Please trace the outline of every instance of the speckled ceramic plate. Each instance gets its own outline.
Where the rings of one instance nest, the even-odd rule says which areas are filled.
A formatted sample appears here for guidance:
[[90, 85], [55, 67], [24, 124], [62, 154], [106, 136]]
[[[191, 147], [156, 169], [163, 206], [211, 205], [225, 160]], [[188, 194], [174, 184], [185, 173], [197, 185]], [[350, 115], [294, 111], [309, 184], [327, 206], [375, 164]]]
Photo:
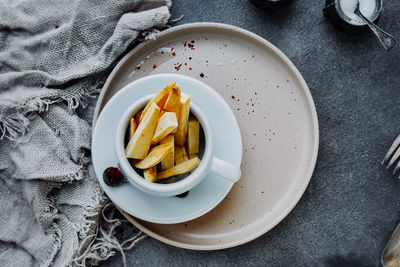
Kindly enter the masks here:
[[142, 43], [122, 59], [109, 77], [100, 95], [95, 114], [94, 123], [105, 104], [116, 92], [129, 83], [141, 77], [158, 73], [177, 73], [197, 78], [216, 90], [227, 102], [234, 113], [240, 126], [243, 143], [242, 178], [219, 205], [207, 214], [188, 222], [177, 224], [158, 224], [146, 222], [132, 217], [123, 211], [124, 215], [136, 226], [151, 236], [163, 242], [176, 246], [190, 249], [205, 250], [221, 249], [236, 246], [252, 240], [268, 231], [281, 221], [294, 207], [307, 187], [316, 162], [319, 141], [317, 116], [311, 95], [300, 73], [286, 56], [266, 40], [245, 30], [229, 25], [210, 23], [196, 23], [174, 27], [162, 32], [157, 39]]

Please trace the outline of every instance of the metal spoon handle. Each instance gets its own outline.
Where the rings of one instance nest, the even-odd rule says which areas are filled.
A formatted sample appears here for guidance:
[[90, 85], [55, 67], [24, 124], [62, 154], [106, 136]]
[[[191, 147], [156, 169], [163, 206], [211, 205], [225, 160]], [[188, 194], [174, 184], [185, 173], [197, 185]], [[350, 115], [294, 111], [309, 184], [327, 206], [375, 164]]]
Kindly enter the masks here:
[[374, 33], [377, 37], [378, 39], [386, 50], [390, 50], [396, 46], [396, 40], [393, 36], [386, 32], [370, 21], [358, 10], [354, 11], [369, 27]]

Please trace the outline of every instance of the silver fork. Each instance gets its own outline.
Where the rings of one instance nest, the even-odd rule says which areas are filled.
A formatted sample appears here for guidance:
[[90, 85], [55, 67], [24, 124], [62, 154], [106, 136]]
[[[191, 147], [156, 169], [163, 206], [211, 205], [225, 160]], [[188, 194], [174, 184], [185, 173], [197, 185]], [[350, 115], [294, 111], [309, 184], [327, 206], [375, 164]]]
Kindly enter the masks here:
[[396, 173], [400, 168], [400, 161], [398, 161], [398, 160], [400, 157], [400, 148], [399, 150], [400, 142], [400, 134], [395, 140], [388, 151], [382, 163], [383, 164], [387, 163], [386, 169], [387, 169], [391, 168], [396, 161], [398, 162], [397, 163], [394, 169], [393, 174], [397, 174]]

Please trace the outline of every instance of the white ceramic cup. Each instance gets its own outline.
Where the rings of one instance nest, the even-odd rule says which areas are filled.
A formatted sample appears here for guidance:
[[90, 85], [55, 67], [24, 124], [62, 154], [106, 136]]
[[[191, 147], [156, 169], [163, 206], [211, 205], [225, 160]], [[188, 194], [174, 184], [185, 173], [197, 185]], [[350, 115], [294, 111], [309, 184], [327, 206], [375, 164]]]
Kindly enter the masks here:
[[218, 158], [213, 155], [213, 138], [208, 119], [197, 105], [191, 101], [190, 107], [190, 111], [199, 121], [205, 137], [204, 152], [199, 165], [193, 172], [182, 180], [167, 184], [152, 183], [146, 180], [134, 170], [125, 154], [125, 145], [124, 141], [131, 117], [144, 108], [148, 101], [152, 99], [155, 95], [149, 95], [138, 100], [130, 106], [121, 118], [118, 124], [117, 129], [115, 143], [116, 141], [116, 152], [120, 169], [128, 181], [133, 185], [144, 192], [153, 195], [163, 197], [174, 196], [188, 191], [201, 182], [207, 175], [210, 172], [217, 174], [223, 179], [227, 179], [233, 183], [239, 180], [241, 175], [241, 170], [232, 164]]

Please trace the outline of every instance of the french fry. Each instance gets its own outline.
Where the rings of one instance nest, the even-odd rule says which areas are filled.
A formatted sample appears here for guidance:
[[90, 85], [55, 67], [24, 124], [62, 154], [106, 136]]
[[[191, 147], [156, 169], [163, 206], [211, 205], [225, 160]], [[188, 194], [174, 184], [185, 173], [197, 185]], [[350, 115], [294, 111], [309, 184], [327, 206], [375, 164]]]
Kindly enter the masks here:
[[[161, 170], [170, 168], [174, 166], [174, 147], [171, 152], [167, 154], [167, 155], [161, 162]], [[168, 135], [162, 140], [161, 140], [160, 144], [171, 144], [173, 147], [174, 145], [174, 135]]]
[[129, 139], [130, 139], [133, 137], [135, 130], [136, 132], [137, 126], [135, 119], [132, 117], [130, 121], [129, 134]]
[[182, 147], [183, 161], [185, 161], [189, 160], [189, 157], [187, 152], [186, 147]]
[[126, 148], [126, 155], [128, 158], [139, 159], [144, 159], [149, 151], [150, 146], [159, 118], [160, 109], [157, 105], [153, 103], [149, 110], [136, 130], [129, 142]]
[[175, 145], [174, 149], [175, 157], [175, 163], [176, 165], [188, 160], [189, 160], [189, 158], [187, 154], [186, 147], [184, 146], [182, 147]]
[[190, 111], [190, 100], [191, 100], [190, 96], [184, 93], [181, 93], [180, 106], [180, 108], [178, 120], [178, 128], [175, 135], [175, 143], [179, 146], [184, 146], [187, 133], [188, 129], [188, 122]]
[[[164, 106], [162, 110], [166, 112], [175, 112], [177, 120], [179, 118], [180, 104], [181, 94], [181, 90], [179, 86], [174, 86], [169, 94], [168, 98], [166, 101]], [[172, 132], [174, 133], [176, 130], [176, 129]]]
[[143, 112], [143, 110], [142, 110], [138, 112], [135, 117], [136, 123], [138, 126], [140, 123], [140, 118]]
[[152, 146], [158, 143], [169, 134], [178, 127], [178, 123], [177, 121], [176, 114], [172, 112], [167, 112], [162, 116], [161, 116], [159, 120], [153, 137], [151, 143]]
[[189, 118], [188, 127], [188, 136], [187, 145], [189, 157], [190, 158], [197, 156], [199, 151], [199, 133], [200, 127], [199, 122], [196, 118], [192, 117]]
[[130, 119], [128, 131], [129, 141], [125, 149], [126, 155], [133, 167], [143, 170], [143, 175], [146, 180], [150, 182], [159, 182], [163, 184], [172, 183], [176, 181], [175, 176], [193, 171], [200, 163], [198, 156], [199, 146], [200, 124], [198, 120], [194, 117], [190, 116], [190, 110], [191, 96], [181, 92], [180, 87], [174, 81], [165, 87], [154, 97], [148, 102], [146, 106]]
[[180, 175], [189, 172], [193, 170], [199, 165], [200, 161], [200, 159], [196, 157], [187, 161], [185, 161], [171, 168], [165, 170], [158, 173], [157, 177], [157, 181], [168, 178], [172, 176]]
[[170, 94], [170, 93], [175, 86], [175, 84], [177, 83], [173, 82], [169, 84], [163, 89], [151, 100], [149, 102], [146, 106], [143, 112], [139, 118], [139, 123], [140, 123], [149, 109], [152, 103], [154, 103], [158, 105], [160, 109], [163, 109], [164, 105], [166, 102]]
[[144, 172], [144, 177], [147, 181], [151, 182], [155, 182], [157, 177], [157, 166], [153, 166], [153, 167], [146, 169], [144, 169], [143, 174]]
[[184, 160], [183, 155], [183, 151], [184, 147], [182, 147], [175, 145], [174, 150], [174, 156], [175, 164], [177, 165], [183, 162]]
[[147, 156], [143, 159], [134, 163], [134, 167], [141, 169], [147, 169], [156, 165], [163, 159], [164, 159], [167, 154], [171, 152], [173, 148], [173, 144], [165, 144], [157, 146], [151, 148]]
[[175, 178], [173, 177], [170, 178], [161, 180], [159, 183], [162, 184], [167, 184], [174, 183], [175, 182]]

